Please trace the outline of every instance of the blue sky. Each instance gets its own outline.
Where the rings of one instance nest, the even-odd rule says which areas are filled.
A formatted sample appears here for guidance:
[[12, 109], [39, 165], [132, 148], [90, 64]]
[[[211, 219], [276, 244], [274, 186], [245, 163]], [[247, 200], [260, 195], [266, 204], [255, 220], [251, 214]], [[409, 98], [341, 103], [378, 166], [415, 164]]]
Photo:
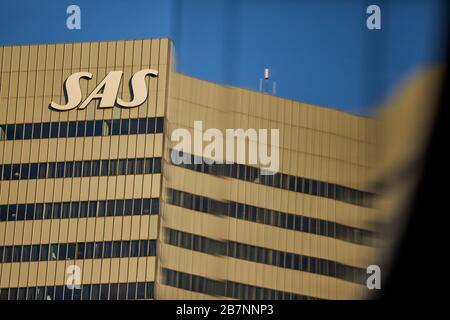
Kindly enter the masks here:
[[[442, 41], [446, 27], [446, 2], [442, 0], [359, 1], [355, 0], [183, 0], [76, 0], [68, 1], [34, 0], [3, 0], [0, 6], [0, 45], [130, 39], [158, 37], [171, 37], [176, 47], [177, 70], [205, 80], [257, 90], [259, 80], [265, 67], [271, 68], [271, 78], [277, 82], [277, 95], [284, 97], [339, 109], [358, 114], [367, 114], [372, 106], [382, 103], [412, 72], [443, 61]], [[372, 3], [381, 7], [382, 30], [369, 31], [366, 27], [366, 7]], [[67, 30], [66, 25], [66, 7], [72, 3], [81, 7], [81, 30]]]

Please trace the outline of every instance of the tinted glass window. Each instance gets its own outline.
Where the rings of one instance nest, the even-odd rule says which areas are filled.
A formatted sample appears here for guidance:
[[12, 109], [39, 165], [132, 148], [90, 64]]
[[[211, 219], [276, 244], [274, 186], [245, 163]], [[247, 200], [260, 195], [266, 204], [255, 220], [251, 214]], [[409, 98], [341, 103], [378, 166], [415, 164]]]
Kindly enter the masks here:
[[61, 213], [62, 207], [61, 203], [54, 203], [53, 206], [53, 217], [54, 219], [58, 219], [61, 218]]
[[15, 130], [15, 139], [20, 140], [18, 139], [23, 139], [23, 134], [24, 128], [23, 124], [17, 124]]
[[86, 136], [93, 136], [94, 132], [94, 121], [87, 121], [86, 124]]
[[52, 217], [53, 208], [53, 204], [52, 203], [48, 203], [46, 204], [45, 205], [45, 218], [47, 219], [51, 219]]
[[58, 259], [62, 260], [66, 259], [67, 255], [67, 249], [68, 245], [66, 244], [60, 244], [59, 246]]
[[107, 211], [106, 209], [107, 216], [114, 216], [115, 206], [115, 201], [113, 200], [108, 200], [107, 203]]
[[125, 208], [124, 215], [131, 215], [133, 211], [132, 212], [133, 204], [133, 200], [125, 200]]
[[24, 139], [31, 139], [32, 137], [32, 130], [33, 124], [26, 124], [25, 126], [25, 130]]
[[59, 128], [59, 137], [67, 137], [68, 125], [68, 123], [66, 122], [61, 122]]
[[144, 159], [136, 159], [135, 173], [138, 174], [142, 174], [144, 171]]
[[109, 163], [109, 174], [112, 175], [117, 175], [117, 160], [110, 160]]
[[54, 162], [50, 162], [49, 164], [48, 162], [47, 171], [47, 178], [54, 178], [56, 174], [56, 163]]
[[129, 121], [128, 119], [124, 119], [121, 121], [121, 125], [120, 134], [128, 134], [129, 132]]
[[83, 285], [82, 290], [82, 300], [90, 300], [90, 292], [91, 286], [89, 285]]
[[142, 210], [143, 213], [145, 214], [149, 214], [150, 212], [151, 200], [149, 199], [143, 199]]
[[151, 158], [149, 159], [145, 159], [144, 168], [144, 172], [145, 174], [149, 174], [152, 173], [153, 169], [153, 159]]
[[139, 252], [139, 242], [138, 240], [134, 240], [132, 241], [131, 242], [131, 249], [130, 256], [133, 257], [137, 257]]
[[113, 242], [112, 253], [112, 257], [115, 258], [121, 257], [120, 256], [121, 245], [120, 241], [115, 241]]
[[155, 118], [150, 118], [148, 119], [147, 120], [147, 133], [154, 133], [155, 131], [156, 123]]
[[50, 124], [50, 137], [53, 138], [57, 138], [58, 136], [59, 127], [59, 123], [55, 122], [54, 122]]
[[20, 177], [20, 164], [13, 164], [12, 167], [12, 180], [18, 180]]
[[94, 244], [92, 243], [86, 243], [85, 250], [85, 258], [87, 259], [91, 259], [93, 258]]
[[65, 177], [72, 177], [73, 175], [74, 167], [74, 163], [72, 162], [66, 162], [65, 169]]
[[120, 120], [113, 120], [112, 123], [112, 135], [116, 135], [120, 134]]
[[162, 117], [158, 117], [156, 123], [156, 132], [162, 133], [163, 131], [163, 119]]
[[83, 177], [89, 177], [91, 173], [91, 161], [83, 161]]
[[25, 216], [26, 206], [24, 204], [20, 204], [18, 205], [17, 206], [17, 220], [25, 220]]
[[99, 176], [100, 174], [100, 161], [98, 160], [93, 160], [91, 163], [92, 167], [91, 168], [91, 176]]
[[103, 130], [102, 134], [105, 135], [110, 135], [111, 133], [112, 125], [112, 121], [110, 120], [104, 120], [102, 123], [102, 130]]
[[42, 136], [40, 137], [45, 138], [49, 138], [50, 132], [50, 123], [43, 123], [42, 126]]
[[7, 219], [8, 206], [6, 205], [1, 205], [0, 208], [0, 221], [6, 221]]
[[142, 203], [141, 199], [138, 199], [134, 200], [133, 210], [133, 214], [136, 215], [140, 215], [141, 213], [141, 209]]
[[98, 208], [97, 213], [99, 217], [104, 217], [105, 215], [106, 205], [106, 201], [99, 201], [98, 204]]
[[97, 120], [95, 121], [95, 125], [94, 132], [95, 136], [101, 136], [102, 134], [103, 121], [101, 120]]
[[115, 213], [116, 216], [122, 216], [124, 212], [124, 200], [116, 200], [116, 204]]
[[125, 175], [126, 173], [126, 167], [127, 161], [125, 160], [119, 160], [118, 165], [118, 175]]
[[32, 163], [31, 165], [30, 163], [30, 167], [29, 178], [32, 179], [36, 179], [38, 175], [38, 164], [36, 163]]
[[71, 218], [77, 218], [79, 213], [79, 203], [76, 202], [72, 202], [71, 207]]
[[112, 249], [111, 246], [112, 246], [111, 242], [105, 242], [104, 247], [103, 257], [106, 258], [111, 258], [112, 253]]
[[128, 241], [122, 241], [121, 256], [122, 257], [128, 257], [129, 255], [130, 246], [130, 242]]
[[153, 161], [154, 159], [154, 164], [153, 173], [161, 173], [161, 159], [159, 158], [154, 158]]
[[71, 137], [75, 137], [76, 135], [76, 130], [77, 126], [76, 122], [72, 121], [70, 123], [69, 121], [68, 128], [68, 136]]
[[81, 137], [85, 136], [85, 122], [78, 122], [77, 125], [77, 132], [76, 136], [79, 137]]
[[101, 171], [100, 175], [103, 176], [107, 176], [109, 171], [108, 167], [109, 161], [107, 160], [102, 160], [101, 163]]
[[11, 176], [11, 166], [10, 164], [6, 164], [4, 165], [3, 166], [3, 174], [2, 179], [5, 180], [10, 180]]
[[41, 245], [40, 256], [40, 261], [44, 261], [48, 260], [49, 254], [48, 256], [49, 252], [49, 245]]
[[29, 171], [29, 164], [22, 164], [21, 173], [21, 177], [19, 178], [24, 179], [28, 179]]
[[65, 163], [63, 162], [58, 162], [56, 168], [56, 178], [63, 178], [64, 176], [64, 167]]
[[103, 254], [103, 243], [96, 243], [94, 247], [95, 247], [95, 258], [102, 258]]
[[84, 202], [80, 202], [79, 209], [79, 216], [80, 218], [87, 217], [88, 215], [89, 210], [88, 206], [88, 202], [86, 201], [82, 201]]
[[128, 159], [127, 164], [127, 174], [131, 174], [130, 175], [135, 173], [135, 159]]
[[33, 125], [33, 138], [36, 139], [40, 138], [41, 134], [41, 130], [42, 126], [41, 123], [36, 123], [34, 124]]
[[35, 207], [35, 218], [38, 219], [42, 219], [43, 217], [43, 211], [44, 207], [43, 204], [36, 204]]
[[90, 202], [89, 205], [89, 212], [88, 216], [91, 217], [95, 217], [97, 214], [97, 203], [95, 202]]
[[138, 119], [131, 119], [130, 122], [130, 127], [129, 134], [136, 134], [138, 131]]
[[81, 177], [82, 173], [82, 168], [83, 166], [82, 161], [75, 161], [74, 165], [73, 174], [74, 177]]
[[14, 136], [15, 126], [13, 125], [7, 125], [6, 130], [6, 136], [8, 140], [14, 140]]
[[146, 132], [147, 123], [147, 119], [143, 118], [138, 120], [138, 133], [141, 134], [145, 134]]
[[78, 259], [82, 259], [84, 258], [85, 248], [85, 244], [83, 243], [79, 243], [77, 244], [76, 245], [76, 258]]
[[47, 164], [45, 163], [40, 163], [39, 165], [38, 174], [38, 178], [41, 179], [45, 179], [47, 175], [47, 171], [46, 173], [47, 168]]

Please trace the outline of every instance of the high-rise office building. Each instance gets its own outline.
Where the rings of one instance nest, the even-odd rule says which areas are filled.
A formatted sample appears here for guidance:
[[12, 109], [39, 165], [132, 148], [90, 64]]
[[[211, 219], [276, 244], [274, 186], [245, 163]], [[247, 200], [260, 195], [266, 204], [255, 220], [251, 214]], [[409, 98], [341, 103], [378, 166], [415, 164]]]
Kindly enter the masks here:
[[[174, 48], [169, 39], [140, 40], [13, 46], [0, 47], [0, 299], [201, 299], [221, 298], [244, 299], [343, 299], [362, 298], [368, 296], [366, 267], [374, 263], [380, 239], [376, 227], [375, 195], [369, 186], [377, 173], [372, 160], [376, 150], [376, 122], [372, 119], [240, 88], [222, 86], [176, 73], [173, 69]], [[267, 150], [277, 144], [279, 164], [274, 175], [264, 175], [261, 165], [238, 161], [211, 163], [206, 157], [197, 163], [202, 147], [180, 155], [186, 162], [174, 163], [172, 156], [177, 149], [171, 133], [183, 127], [194, 136], [199, 133], [195, 121], [201, 122], [202, 130], [213, 128], [225, 135], [226, 129], [242, 129], [249, 151], [253, 137], [250, 130], [278, 129], [279, 141], [266, 140]]]

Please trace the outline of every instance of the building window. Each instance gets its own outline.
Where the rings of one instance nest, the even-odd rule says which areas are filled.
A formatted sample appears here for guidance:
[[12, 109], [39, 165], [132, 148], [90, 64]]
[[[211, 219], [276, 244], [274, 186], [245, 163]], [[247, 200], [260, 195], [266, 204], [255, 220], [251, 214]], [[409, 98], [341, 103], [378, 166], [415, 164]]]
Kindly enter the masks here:
[[147, 121], [147, 129], [146, 133], [154, 133], [155, 131], [156, 122], [155, 118], [148, 118]]
[[66, 122], [61, 122], [59, 126], [59, 133], [58, 137], [63, 138], [67, 137], [68, 125], [68, 123]]
[[50, 124], [50, 138], [57, 138], [58, 136], [59, 127], [59, 123], [55, 122], [54, 122]]
[[129, 121], [128, 119], [125, 119], [121, 120], [120, 134], [123, 135], [128, 135], [129, 133]]
[[119, 135], [120, 133], [120, 120], [113, 120], [112, 123], [112, 135]]
[[49, 138], [50, 130], [50, 123], [43, 123], [42, 126], [42, 138], [47, 139], [45, 138]]
[[68, 130], [68, 137], [75, 137], [76, 135], [77, 123], [73, 121], [71, 121], [70, 123], [69, 121]]

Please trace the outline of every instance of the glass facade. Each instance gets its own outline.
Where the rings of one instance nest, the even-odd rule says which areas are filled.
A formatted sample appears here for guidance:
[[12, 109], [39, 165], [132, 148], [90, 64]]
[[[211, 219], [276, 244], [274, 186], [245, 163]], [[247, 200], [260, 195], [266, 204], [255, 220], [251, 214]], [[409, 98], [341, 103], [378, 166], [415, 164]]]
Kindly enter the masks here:
[[[374, 205], [377, 195], [367, 187], [371, 171], [370, 157], [374, 144], [370, 131], [373, 124], [370, 119], [239, 88], [225, 87], [176, 73], [173, 69], [173, 47], [169, 39], [139, 40], [12, 46], [0, 47], [0, 300], [120, 300], [151, 299], [209, 299], [213, 298], [310, 300], [359, 298], [365, 295], [365, 268], [372, 262], [380, 236], [375, 226], [377, 210]], [[279, 171], [273, 175], [262, 175], [260, 166], [233, 162], [222, 164], [173, 164], [170, 157], [175, 148], [170, 134], [180, 127], [192, 132], [194, 121], [203, 121], [204, 128], [278, 129], [280, 133]], [[134, 73], [144, 69], [156, 69], [159, 76], [144, 78], [148, 96], [143, 104], [132, 108], [119, 107], [103, 108], [96, 97], [83, 109], [56, 111], [48, 106], [52, 102], [63, 105], [67, 102], [63, 87], [66, 79], [75, 72], [92, 72], [93, 78], [80, 80], [81, 95], [84, 100], [110, 71], [123, 71], [123, 79], [116, 98], [131, 102], [133, 96], [127, 83]], [[71, 289], [65, 285], [69, 274], [80, 281], [79, 286]], [[182, 155], [194, 163], [198, 150]]]
[[[160, 204], [164, 122], [166, 103], [166, 82], [169, 75], [170, 42], [166, 39], [0, 47], [0, 289], [0, 300], [98, 300], [153, 299], [156, 268], [157, 245]], [[98, 108], [98, 99], [94, 99], [84, 110], [75, 109], [63, 112], [48, 108], [51, 101], [65, 104], [64, 83], [68, 76], [81, 70], [89, 70], [93, 75], [93, 80], [80, 83], [84, 99], [110, 70], [123, 70], [126, 84], [136, 69], [152, 68], [159, 70], [159, 77], [145, 79], [149, 98], [137, 108]], [[71, 289], [66, 286], [67, 274], [74, 266], [79, 272], [80, 288]], [[132, 100], [129, 89], [125, 84], [117, 95], [125, 101]]]

